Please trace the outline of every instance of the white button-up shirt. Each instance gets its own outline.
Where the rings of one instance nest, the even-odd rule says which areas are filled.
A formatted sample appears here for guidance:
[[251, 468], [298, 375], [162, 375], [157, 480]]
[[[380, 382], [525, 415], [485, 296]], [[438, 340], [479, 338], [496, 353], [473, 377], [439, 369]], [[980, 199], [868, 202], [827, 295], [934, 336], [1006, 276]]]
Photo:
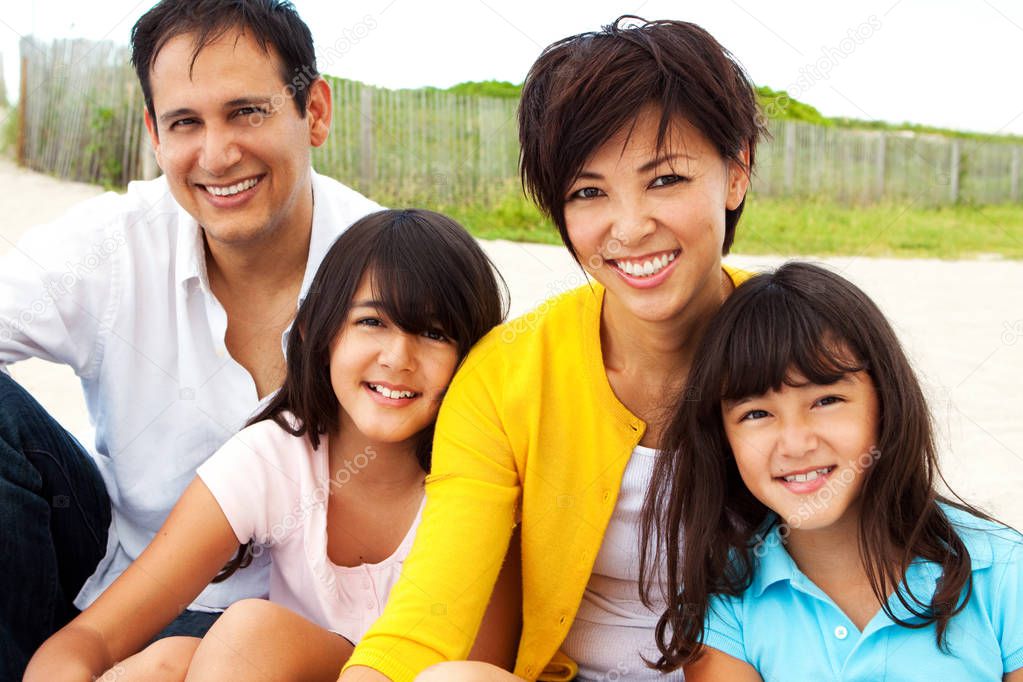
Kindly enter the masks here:
[[[109, 193], [80, 204], [58, 221], [31, 230], [13, 251], [0, 260], [0, 366], [33, 356], [70, 365], [81, 379], [96, 438], [91, 452], [103, 477], [113, 507], [106, 555], [79, 594], [75, 606], [86, 608], [147, 546], [202, 463], [244, 425], [260, 404], [252, 376], [230, 356], [225, 345], [227, 315], [208, 285], [203, 237], [195, 220], [174, 201], [164, 178], [130, 184], [125, 195]], [[314, 209], [309, 253], [299, 300], [303, 299], [319, 264], [332, 242], [355, 220], [381, 207], [332, 179], [312, 173]], [[265, 561], [257, 561], [224, 582], [206, 587], [189, 609], [220, 610], [239, 599], [266, 595], [268, 575]]]

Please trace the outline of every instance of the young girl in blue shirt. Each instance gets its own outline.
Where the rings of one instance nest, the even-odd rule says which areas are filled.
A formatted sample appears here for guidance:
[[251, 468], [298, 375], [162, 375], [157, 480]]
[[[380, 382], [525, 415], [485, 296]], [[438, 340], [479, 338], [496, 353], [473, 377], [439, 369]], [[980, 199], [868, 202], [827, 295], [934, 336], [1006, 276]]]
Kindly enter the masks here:
[[[963, 502], [954, 502], [935, 491], [940, 475], [929, 413], [918, 382], [892, 328], [874, 303], [850, 282], [817, 266], [791, 262], [773, 273], [756, 276], [736, 290], [711, 323], [694, 360], [685, 393], [662, 443], [664, 447], [644, 509], [643, 584], [662, 569], [668, 606], [657, 628], [658, 669], [667, 672], [684, 666], [687, 681], [862, 680], [1023, 680], [1023, 544], [1019, 535]], [[664, 552], [663, 569], [649, 558]]]

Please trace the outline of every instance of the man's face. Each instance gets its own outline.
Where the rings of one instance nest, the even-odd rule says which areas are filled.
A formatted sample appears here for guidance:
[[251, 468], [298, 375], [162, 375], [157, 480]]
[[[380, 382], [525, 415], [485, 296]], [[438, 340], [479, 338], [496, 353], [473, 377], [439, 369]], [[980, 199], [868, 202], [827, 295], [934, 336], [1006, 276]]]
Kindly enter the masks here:
[[175, 199], [203, 226], [207, 239], [227, 245], [244, 246], [284, 234], [300, 234], [311, 226], [312, 210], [309, 148], [325, 141], [330, 121], [329, 89], [322, 80], [304, 86], [309, 90], [306, 117], [301, 116], [282, 80], [280, 62], [276, 52], [265, 53], [251, 37], [237, 31], [230, 31], [202, 49], [193, 65], [194, 35], [186, 34], [171, 39], [158, 53], [151, 70], [151, 87], [156, 119], [145, 116], [158, 161]]

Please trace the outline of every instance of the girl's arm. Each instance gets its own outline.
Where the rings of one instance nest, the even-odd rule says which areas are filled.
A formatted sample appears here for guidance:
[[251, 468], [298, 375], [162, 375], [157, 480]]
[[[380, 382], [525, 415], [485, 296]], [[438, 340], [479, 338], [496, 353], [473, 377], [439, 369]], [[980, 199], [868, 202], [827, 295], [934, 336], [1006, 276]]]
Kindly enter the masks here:
[[1003, 676], [1003, 682], [1023, 682], [1023, 667], [1014, 671], [1007, 673]]
[[226, 517], [206, 485], [197, 477], [188, 487], [151, 543], [117, 580], [88, 608], [44, 643], [31, 659], [24, 678], [25, 682], [46, 682], [51, 680], [90, 681], [121, 660], [138, 651], [192, 602], [237, 550], [239, 542]]
[[744, 661], [737, 659], [714, 648], [705, 646], [702, 655], [696, 663], [685, 666], [685, 682], [715, 682], [726, 679], [730, 682], [763, 682], [762, 678], [753, 667]]
[[491, 663], [509, 671], [514, 669], [522, 623], [522, 583], [520, 534], [517, 529], [512, 537], [507, 555], [498, 578], [474, 645], [468, 657], [469, 660]]

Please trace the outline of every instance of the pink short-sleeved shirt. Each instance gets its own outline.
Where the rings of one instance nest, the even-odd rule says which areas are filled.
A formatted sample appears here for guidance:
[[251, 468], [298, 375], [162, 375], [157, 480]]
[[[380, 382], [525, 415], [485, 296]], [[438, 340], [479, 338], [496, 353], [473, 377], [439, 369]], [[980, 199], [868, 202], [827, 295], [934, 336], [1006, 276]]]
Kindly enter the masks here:
[[237, 433], [198, 469], [197, 473], [215, 497], [241, 544], [253, 540], [255, 552], [269, 551], [271, 559], [269, 600], [287, 607], [306, 618], [357, 643], [382, 612], [391, 589], [398, 580], [422, 514], [422, 508], [394, 554], [379, 563], [348, 567], [334, 565], [327, 556], [327, 503], [331, 485], [343, 485], [373, 458], [374, 452], [353, 454], [349, 468], [330, 480], [327, 437], [322, 435], [319, 448], [314, 449], [307, 437], [293, 437], [272, 421], [262, 421]]

